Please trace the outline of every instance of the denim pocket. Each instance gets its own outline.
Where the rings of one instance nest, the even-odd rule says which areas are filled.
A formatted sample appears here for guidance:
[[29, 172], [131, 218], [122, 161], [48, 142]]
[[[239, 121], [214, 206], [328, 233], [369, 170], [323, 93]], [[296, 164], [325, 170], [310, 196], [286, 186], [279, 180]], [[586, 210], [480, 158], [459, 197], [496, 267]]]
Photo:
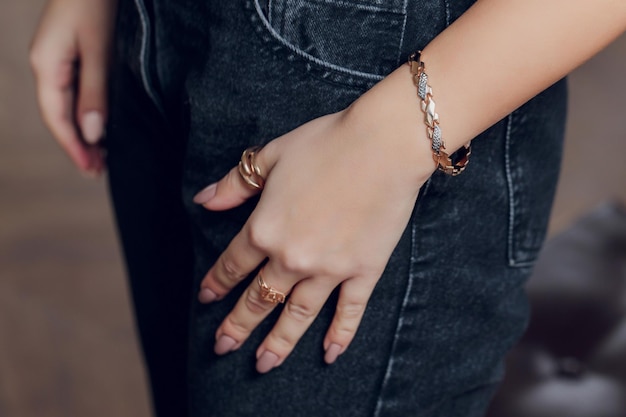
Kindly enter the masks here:
[[306, 60], [309, 66], [317, 67], [335, 74], [370, 81], [378, 81], [399, 66], [404, 59], [401, 55], [401, 50], [406, 22], [406, 0], [383, 1], [379, 0], [252, 0], [256, 14], [255, 23], [275, 46], [281, 45], [294, 55]]
[[546, 235], [551, 208], [559, 174], [566, 109], [566, 84], [563, 80], [534, 98], [508, 117], [505, 144], [505, 167], [508, 186], [509, 214], [507, 251], [509, 267], [523, 267], [532, 266], [537, 258]]

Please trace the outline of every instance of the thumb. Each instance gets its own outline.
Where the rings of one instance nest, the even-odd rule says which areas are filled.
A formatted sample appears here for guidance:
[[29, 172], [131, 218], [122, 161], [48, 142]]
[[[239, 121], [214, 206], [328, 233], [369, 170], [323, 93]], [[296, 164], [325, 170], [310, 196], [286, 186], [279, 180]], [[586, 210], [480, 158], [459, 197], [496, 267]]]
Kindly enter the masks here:
[[[243, 178], [237, 165], [229, 171], [228, 174], [219, 181], [208, 186], [197, 194], [193, 200], [196, 204], [202, 204], [206, 209], [218, 211], [230, 209], [238, 206], [250, 198], [260, 193], [262, 190], [249, 185]], [[272, 142], [256, 153], [255, 162], [259, 169], [263, 177], [267, 180], [268, 175], [274, 163], [273, 161]]]
[[106, 46], [100, 43], [94, 42], [88, 44], [82, 45], [81, 51], [77, 105], [77, 119], [83, 139], [90, 144], [95, 144], [103, 137], [106, 118], [107, 100], [107, 70], [108, 70]]

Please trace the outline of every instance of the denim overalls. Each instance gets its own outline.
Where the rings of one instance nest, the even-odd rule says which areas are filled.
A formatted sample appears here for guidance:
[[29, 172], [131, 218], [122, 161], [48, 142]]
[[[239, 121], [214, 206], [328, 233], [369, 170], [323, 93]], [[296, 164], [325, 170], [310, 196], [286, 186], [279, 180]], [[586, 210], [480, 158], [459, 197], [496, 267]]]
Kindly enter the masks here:
[[[336, 292], [285, 363], [264, 376], [254, 371], [255, 351], [281, 311], [277, 309], [238, 351], [219, 358], [213, 352], [215, 330], [234, 305], [249, 279], [222, 301], [204, 306], [194, 300], [199, 282], [248, 217], [256, 201], [226, 212], [209, 212], [191, 202], [193, 195], [235, 166], [244, 148], [268, 141], [318, 116], [342, 110], [452, 23], [474, 2], [465, 0], [120, 0], [116, 57], [112, 80], [107, 146], [111, 193], [127, 263], [138, 328], [150, 377], [157, 416], [232, 417], [244, 416], [327, 417], [477, 417], [483, 414], [503, 372], [502, 358], [524, 330], [529, 309], [522, 288], [543, 242], [558, 174], [564, 128], [566, 87], [562, 80], [473, 140], [472, 161], [464, 173], [456, 178], [437, 172], [422, 188], [411, 220], [371, 298], [359, 331], [347, 351], [331, 366], [324, 365], [322, 341], [333, 314]], [[415, 123], [423, 122], [416, 106]]]

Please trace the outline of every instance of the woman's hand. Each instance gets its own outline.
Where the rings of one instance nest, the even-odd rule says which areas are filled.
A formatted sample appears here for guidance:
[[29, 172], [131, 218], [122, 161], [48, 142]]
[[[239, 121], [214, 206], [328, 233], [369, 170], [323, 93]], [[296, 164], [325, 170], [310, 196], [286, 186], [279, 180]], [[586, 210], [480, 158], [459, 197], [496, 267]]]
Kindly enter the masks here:
[[[386, 89], [376, 86], [345, 111], [318, 118], [268, 143], [257, 155], [256, 162], [266, 180], [259, 203], [244, 226], [202, 281], [199, 300], [206, 303], [221, 299], [267, 258], [267, 263], [263, 268], [263, 279], [267, 285], [289, 295], [280, 318], [257, 351], [257, 371], [264, 373], [281, 364], [313, 321], [335, 287], [341, 285], [335, 316], [324, 340], [325, 361], [330, 364], [346, 349], [355, 335], [369, 298], [409, 220], [419, 189], [435, 168], [408, 68], [403, 68], [406, 93], [414, 108], [382, 110]], [[261, 299], [259, 282], [255, 279], [217, 330], [215, 352], [222, 354], [238, 349], [254, 329], [273, 310], [274, 304]], [[225, 210], [239, 205], [258, 191], [244, 181], [235, 167], [223, 179], [200, 192], [193, 200], [210, 210]]]
[[96, 145], [103, 135], [106, 116], [106, 87], [108, 63], [116, 6], [116, 0], [50, 0], [44, 11], [31, 47], [31, 64], [36, 78], [39, 105], [44, 121], [56, 139], [80, 170], [86, 174], [99, 175], [104, 168], [104, 160], [100, 147]]

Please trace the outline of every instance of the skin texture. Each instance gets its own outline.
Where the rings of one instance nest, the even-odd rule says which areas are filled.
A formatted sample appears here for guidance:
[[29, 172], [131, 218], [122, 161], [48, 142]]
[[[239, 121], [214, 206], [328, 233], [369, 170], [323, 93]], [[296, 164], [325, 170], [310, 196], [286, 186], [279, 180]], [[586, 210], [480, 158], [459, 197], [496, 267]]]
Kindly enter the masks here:
[[[341, 286], [336, 314], [324, 340], [325, 361], [332, 364], [348, 347], [355, 334], [369, 298], [408, 221], [420, 188], [435, 168], [408, 66], [403, 65], [352, 104], [348, 109], [313, 120], [270, 142], [258, 154], [257, 161], [267, 181], [258, 205], [242, 229], [202, 281], [199, 297], [200, 302], [217, 302], [265, 260], [264, 281], [280, 291], [291, 294], [277, 323], [257, 350], [257, 371], [264, 373], [280, 365], [291, 352], [334, 288]], [[433, 89], [447, 150], [452, 152], [582, 63], [615, 39], [626, 27], [626, 3], [622, 0], [481, 0], [426, 47], [422, 56]], [[52, 132], [82, 171], [99, 171], [102, 167], [96, 147], [87, 145], [83, 138], [89, 129], [79, 129], [88, 111], [96, 109], [104, 116], [104, 77], [114, 2], [102, 0], [50, 0], [33, 45], [32, 61], [38, 81], [41, 111]], [[256, 281], [247, 288], [237, 304], [216, 331], [216, 352], [222, 355], [237, 349], [275, 306], [261, 299]], [[237, 206], [259, 192], [245, 184], [235, 167], [223, 179], [201, 191], [193, 200], [209, 210], [226, 210]], [[73, 88], [69, 63], [80, 59], [79, 89]], [[374, 165], [376, 170], [362, 169]]]
[[[313, 320], [334, 288], [342, 284], [335, 319], [324, 344], [326, 350], [334, 343], [342, 348], [334, 348], [329, 360], [344, 351], [354, 336], [370, 295], [380, 276], [409, 219], [420, 187], [435, 169], [427, 141], [414, 142], [420, 125], [407, 123], [405, 133], [397, 136], [398, 146], [389, 146], [389, 141], [379, 140], [382, 132], [369, 130], [358, 123], [349, 110], [316, 119], [273, 141], [260, 152], [257, 161], [263, 173], [268, 172], [268, 179], [257, 208], [202, 284], [220, 298], [267, 257], [269, 261], [264, 268], [264, 280], [284, 293], [292, 290], [285, 309], [274, 329], [259, 348], [256, 357], [261, 358], [266, 351], [276, 354], [277, 360], [272, 367], [281, 363]], [[246, 291], [236, 306], [217, 331], [217, 345], [221, 344], [222, 336], [227, 335], [238, 342], [229, 350], [237, 349], [274, 306], [260, 299], [259, 287], [255, 282]], [[209, 209], [226, 209], [238, 204], [258, 192], [243, 182], [236, 168], [218, 184], [212, 199], [203, 204]], [[266, 360], [259, 360], [258, 371], [269, 370]], [[362, 166], [373, 166], [376, 170], [363, 170]], [[401, 151], [407, 148], [414, 148], [408, 155]], [[424, 160], [425, 164], [416, 164], [415, 160]], [[200, 300], [208, 301], [204, 292]]]
[[[204, 279], [199, 297], [205, 303], [221, 298], [265, 259], [264, 280], [278, 290], [291, 293], [279, 320], [257, 350], [257, 371], [266, 372], [282, 363], [316, 315], [332, 289], [341, 284], [336, 314], [324, 340], [325, 360], [331, 364], [345, 350], [355, 334], [369, 297], [406, 225], [417, 191], [433, 168], [425, 128], [418, 113], [419, 104], [408, 67], [403, 65], [361, 97], [348, 110], [312, 121], [272, 142], [259, 153], [258, 161], [267, 180], [260, 202], [246, 224]], [[513, 1], [479, 0], [471, 9], [427, 46], [422, 55], [437, 104], [447, 150], [455, 150], [562, 77], [607, 45], [626, 29], [626, 2], [603, 0], [602, 4], [581, 0], [519, 0]], [[229, 350], [237, 349], [274, 306], [260, 299], [258, 285], [254, 281], [216, 332], [217, 344], [224, 334], [236, 341]], [[229, 209], [257, 192], [244, 184], [234, 169], [213, 188], [195, 198], [209, 210]], [[377, 166], [376, 170], [357, 170], [359, 163], [363, 166]], [[358, 182], [354, 180], [353, 172], [359, 172]]]
[[105, 167], [101, 148], [97, 144], [103, 135], [106, 118], [106, 81], [116, 6], [116, 1], [108, 0], [52, 0], [47, 3], [31, 46], [30, 61], [37, 83], [38, 100], [43, 120], [57, 141], [80, 171], [90, 177], [99, 176]]

